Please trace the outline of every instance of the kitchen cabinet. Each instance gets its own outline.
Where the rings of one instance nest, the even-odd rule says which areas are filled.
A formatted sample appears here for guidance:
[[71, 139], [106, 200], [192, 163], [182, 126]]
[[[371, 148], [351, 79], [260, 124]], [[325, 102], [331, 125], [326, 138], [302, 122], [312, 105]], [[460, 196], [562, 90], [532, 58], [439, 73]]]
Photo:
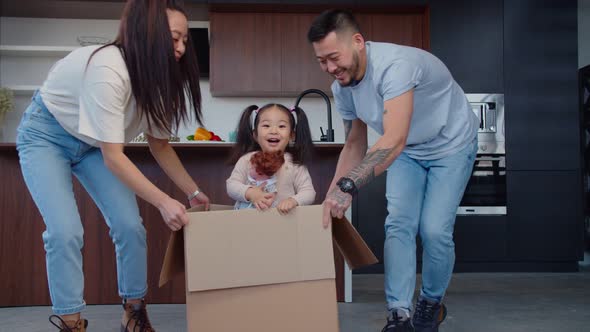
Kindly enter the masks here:
[[508, 227], [508, 253], [514, 260], [527, 261], [577, 261], [583, 258], [584, 219], [582, 215], [582, 187], [580, 181], [581, 176], [579, 171], [507, 171], [507, 210], [510, 220]]
[[498, 0], [475, 1], [471, 0], [447, 0], [443, 1], [430, 1], [431, 33], [431, 51], [444, 62], [451, 72], [454, 78], [466, 93], [501, 93], [505, 91], [503, 83], [504, 68], [503, 23], [503, 6], [505, 1]]
[[[296, 96], [305, 89], [316, 88], [331, 94], [330, 87], [332, 78], [321, 70], [313, 52], [313, 47], [307, 42], [307, 32], [312, 21], [321, 10], [302, 11], [300, 7], [298, 12], [278, 12], [266, 11], [262, 12], [244, 11], [213, 10], [210, 14], [211, 54], [211, 80], [210, 87], [212, 96]], [[355, 12], [366, 40], [375, 40], [408, 45], [428, 49], [429, 45], [428, 13], [426, 9], [419, 7], [398, 12], [391, 10], [381, 13], [363, 11]]]
[[[583, 250], [584, 222], [582, 206], [582, 187], [580, 181], [580, 170], [572, 171], [507, 171], [507, 215], [483, 215], [457, 216], [454, 233], [456, 259], [455, 272], [514, 271], [577, 271], [577, 262], [583, 258]], [[354, 273], [383, 273], [384, 222], [387, 215], [385, 192], [386, 175], [382, 174], [373, 181], [362, 188], [353, 202], [353, 223], [379, 260], [380, 264], [361, 269]], [[417, 241], [417, 261], [419, 270], [422, 252], [418, 236]]]
[[210, 86], [213, 96], [232, 95], [253, 95], [252, 92], [256, 92], [262, 95], [276, 95], [281, 93], [281, 21], [281, 16], [270, 13], [211, 13], [210, 18]]
[[[2, 278], [0, 285], [0, 307], [42, 305], [50, 305], [45, 268], [45, 254], [42, 238], [45, 225], [26, 187], [20, 169], [18, 155], [15, 144], [0, 144], [0, 184], [0, 209], [2, 216], [0, 231], [0, 274]], [[121, 303], [117, 292], [117, 278], [114, 246], [109, 234], [109, 230], [97, 206], [75, 178], [72, 187], [85, 231], [83, 255], [85, 284], [84, 297], [88, 304], [112, 304]], [[234, 144], [228, 143], [197, 142], [193, 143], [173, 143], [174, 148], [191, 176], [199, 181], [200, 186], [215, 203], [230, 205], [234, 203], [228, 196], [224, 184], [233, 169], [226, 161]], [[148, 303], [184, 303], [186, 294], [184, 276], [179, 276], [163, 287], [158, 287], [159, 276], [170, 232], [164, 222], [158, 209], [143, 200], [138, 200], [138, 206], [145, 225], [148, 256], [147, 280], [149, 291], [147, 298]], [[144, 175], [166, 193], [181, 202], [186, 202], [186, 196], [166, 175], [158, 166], [151, 155], [147, 143], [130, 143], [125, 146], [125, 153]], [[317, 193], [315, 204], [320, 204], [330, 185], [342, 144], [316, 144], [309, 170]], [[338, 252], [335, 256], [336, 290], [338, 301], [345, 301], [344, 264], [342, 257]]]
[[541, 3], [533, 0], [504, 2], [504, 20], [505, 68], [504, 72], [507, 169], [514, 171], [543, 171], [547, 170], [564, 171], [579, 170], [581, 167], [582, 135], [578, 102], [577, 75], [577, 6], [575, 1], [545, 1]]
[[397, 44], [411, 46], [424, 49], [429, 51], [430, 45], [428, 16], [425, 12], [419, 13], [413, 13], [401, 13], [397, 14], [393, 13], [382, 14], [372, 13], [367, 13], [357, 14], [356, 17], [363, 35], [367, 41], [385, 42], [389, 42]]
[[[484, 271], [490, 269], [490, 265], [478, 264], [484, 262], [496, 262], [509, 261], [507, 236], [508, 224], [508, 216], [496, 215], [487, 215], [485, 216], [457, 216], [454, 231], [454, 235], [456, 259], [456, 271]], [[382, 174], [373, 181], [362, 188], [353, 202], [353, 224], [379, 260], [379, 264], [360, 269], [354, 273], [383, 273], [383, 262], [385, 233], [384, 224], [387, 214], [387, 204], [385, 193], [386, 174]], [[422, 250], [419, 237], [417, 237], [417, 263], [421, 262]], [[418, 269], [422, 268], [419, 263]]]
[[318, 14], [279, 14], [282, 18], [281, 51], [282, 55], [281, 62], [282, 62], [281, 71], [282, 76], [281, 85], [282, 94], [296, 96], [306, 89], [315, 88], [327, 92], [331, 91], [330, 86], [333, 80], [330, 75], [322, 71], [314, 53], [313, 48], [307, 40], [307, 33], [313, 20]]

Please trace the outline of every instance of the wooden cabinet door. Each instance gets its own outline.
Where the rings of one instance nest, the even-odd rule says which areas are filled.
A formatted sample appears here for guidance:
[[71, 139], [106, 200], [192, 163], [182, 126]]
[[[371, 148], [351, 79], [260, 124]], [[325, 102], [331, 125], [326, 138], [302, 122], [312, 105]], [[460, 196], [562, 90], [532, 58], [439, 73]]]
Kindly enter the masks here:
[[282, 56], [282, 93], [287, 96], [295, 96], [306, 89], [314, 88], [319, 89], [327, 93], [331, 93], [330, 86], [333, 80], [330, 75], [322, 71], [314, 53], [312, 45], [307, 41], [307, 33], [312, 21], [318, 14], [309, 14], [289, 13], [287, 14], [281, 14], [282, 30], [281, 36], [282, 36], [281, 46]]
[[386, 14], [361, 14], [355, 15], [366, 41], [383, 42], [393, 43], [401, 45], [411, 46], [428, 50], [429, 48], [428, 36], [429, 32], [428, 29], [427, 18], [424, 13], [404, 13], [398, 14], [388, 13]]
[[275, 95], [281, 91], [281, 51], [279, 46], [281, 42], [280, 29], [280, 17], [271, 13], [220, 13], [210, 12], [211, 48], [210, 64], [211, 68], [210, 90], [213, 96], [236, 96]]
[[[319, 89], [331, 95], [330, 86], [334, 78], [322, 71], [315, 57], [312, 46], [307, 40], [307, 32], [317, 13], [294, 13], [210, 12], [211, 41], [210, 86], [212, 96], [296, 96], [304, 90], [312, 88]], [[356, 15], [366, 40], [388, 42], [428, 49], [428, 19], [425, 13], [388, 13], [382, 14], [362, 13]]]

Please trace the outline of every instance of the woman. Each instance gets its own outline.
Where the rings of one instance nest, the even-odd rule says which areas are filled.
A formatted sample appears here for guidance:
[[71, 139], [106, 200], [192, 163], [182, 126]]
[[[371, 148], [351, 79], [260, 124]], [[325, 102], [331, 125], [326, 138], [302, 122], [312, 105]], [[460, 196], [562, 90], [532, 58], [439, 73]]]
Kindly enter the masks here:
[[17, 144], [24, 180], [47, 226], [42, 238], [45, 245], [48, 282], [54, 313], [49, 320], [62, 331], [85, 331], [88, 323], [79, 313], [84, 309], [82, 258], [83, 230], [72, 189], [72, 173], [76, 176], [100, 209], [109, 227], [116, 251], [119, 293], [123, 300], [122, 331], [152, 331], [143, 300], [147, 290], [146, 235], [138, 209], [136, 195], [158, 208], [165, 222], [172, 231], [180, 230], [188, 221], [184, 204], [173, 199], [153, 185], [124, 154], [124, 144], [142, 132], [147, 136], [150, 150], [162, 169], [187, 196], [191, 206], [201, 204], [208, 208], [209, 200], [187, 173], [168, 141], [168, 137], [181, 123], [191, 119], [189, 100], [197, 120], [201, 124], [201, 99], [195, 53], [189, 38], [186, 14], [175, 0], [128, 0], [122, 17], [118, 36], [113, 43], [99, 47], [91, 46], [78, 49], [56, 63], [25, 113], [18, 129]]

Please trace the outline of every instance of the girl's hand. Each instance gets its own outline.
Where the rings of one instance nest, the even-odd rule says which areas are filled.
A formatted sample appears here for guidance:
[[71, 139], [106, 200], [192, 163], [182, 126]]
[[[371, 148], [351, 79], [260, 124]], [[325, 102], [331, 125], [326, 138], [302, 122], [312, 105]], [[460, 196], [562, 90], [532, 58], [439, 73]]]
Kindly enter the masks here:
[[210, 201], [207, 195], [206, 195], [202, 192], [200, 192], [200, 193], [191, 200], [190, 199], [189, 205], [190, 203], [190, 207], [194, 207], [200, 205], [205, 205], [205, 211], [209, 211], [210, 206], [209, 208]]
[[294, 199], [290, 197], [278, 203], [277, 209], [279, 213], [284, 215], [285, 214], [289, 213], [292, 209], [298, 206], [298, 202]]
[[258, 211], [263, 211], [271, 207], [275, 197], [275, 193], [267, 193], [262, 189], [266, 186], [266, 182], [258, 186], [249, 188], [246, 193], [246, 199], [251, 202], [255, 206]]
[[159, 204], [158, 208], [165, 222], [170, 229], [174, 231], [180, 230], [183, 226], [188, 224], [188, 218], [184, 204], [183, 204], [178, 201], [168, 197], [165, 201]]

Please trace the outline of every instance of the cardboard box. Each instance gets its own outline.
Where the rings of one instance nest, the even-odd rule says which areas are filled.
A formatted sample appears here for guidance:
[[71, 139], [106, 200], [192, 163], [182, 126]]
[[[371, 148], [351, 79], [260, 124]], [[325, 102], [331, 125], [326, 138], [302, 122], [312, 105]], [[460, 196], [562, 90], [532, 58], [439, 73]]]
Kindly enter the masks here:
[[332, 229], [322, 229], [322, 205], [299, 207], [286, 216], [282, 216], [274, 209], [262, 213], [252, 209], [235, 211], [231, 206], [213, 205], [210, 211], [189, 210], [190, 224], [184, 228], [184, 233], [175, 232], [171, 235], [160, 275], [160, 287], [176, 275], [186, 273], [187, 328], [189, 332], [203, 331], [208, 332], [263, 332], [267, 331], [296, 332], [330, 332], [339, 330], [332, 239], [336, 243], [350, 267], [354, 268], [376, 263], [376, 258], [351, 224], [345, 219], [333, 219]]

